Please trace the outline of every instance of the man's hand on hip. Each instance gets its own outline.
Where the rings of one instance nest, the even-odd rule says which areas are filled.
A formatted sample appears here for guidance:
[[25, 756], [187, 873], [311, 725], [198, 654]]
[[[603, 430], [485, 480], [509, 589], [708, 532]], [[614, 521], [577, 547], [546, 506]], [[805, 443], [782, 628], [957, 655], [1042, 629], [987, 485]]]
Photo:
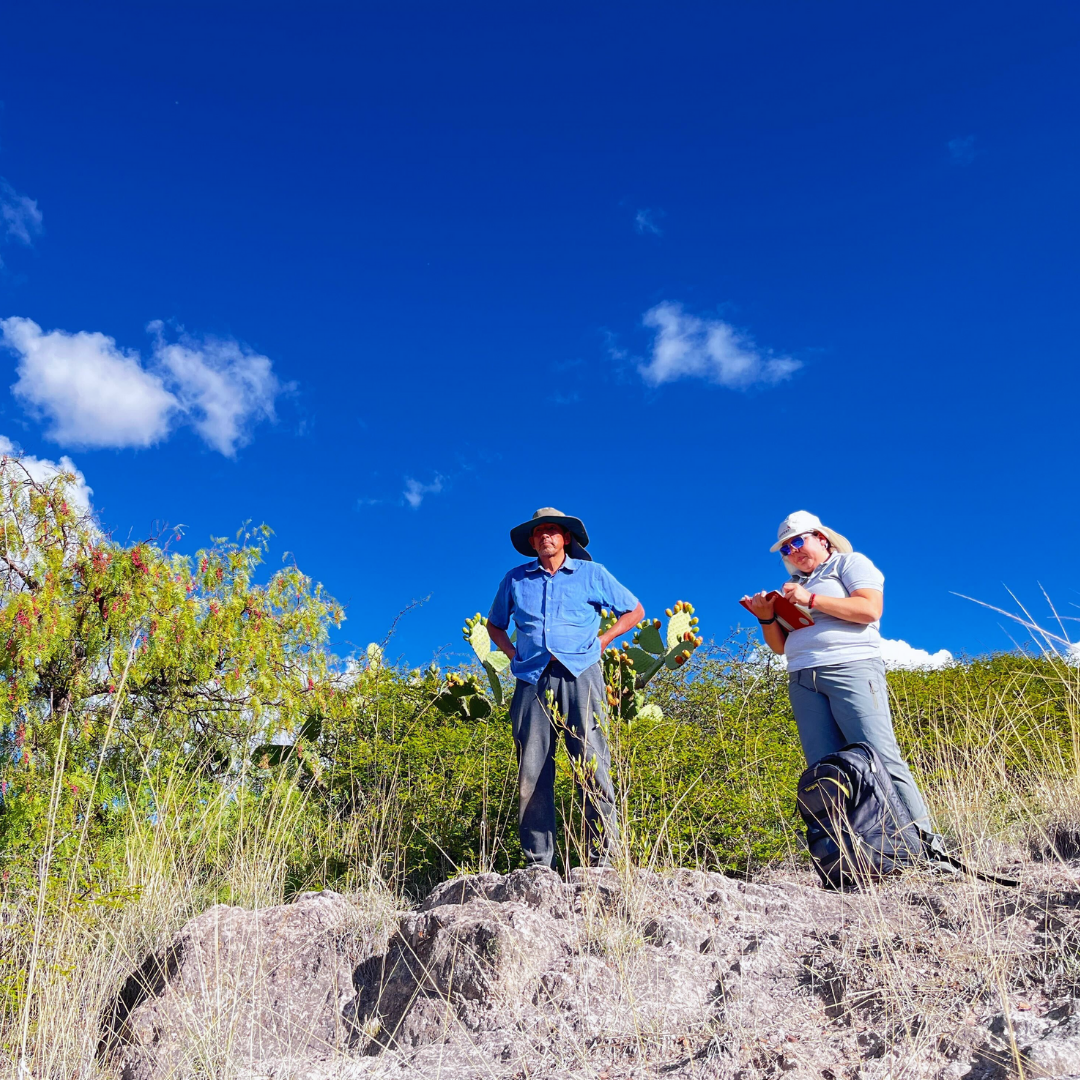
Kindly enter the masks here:
[[643, 606], [639, 602], [633, 610], [622, 615], [613, 626], [600, 637], [601, 651], [606, 650], [615, 639], [628, 632], [633, 628], [643, 619], [645, 614]]
[[488, 634], [495, 646], [507, 656], [512, 662], [516, 655], [516, 650], [505, 629], [494, 626], [489, 622], [487, 625]]

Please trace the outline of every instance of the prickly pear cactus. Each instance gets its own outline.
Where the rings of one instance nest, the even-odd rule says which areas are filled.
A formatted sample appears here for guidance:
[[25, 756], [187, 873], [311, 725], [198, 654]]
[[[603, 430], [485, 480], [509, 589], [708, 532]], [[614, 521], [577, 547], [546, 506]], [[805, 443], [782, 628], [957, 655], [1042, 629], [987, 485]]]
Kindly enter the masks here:
[[[668, 623], [665, 634], [661, 634], [661, 619], [644, 620], [636, 626], [630, 646], [608, 648], [604, 655], [603, 664], [609, 709], [613, 715], [629, 721], [637, 716], [653, 716], [660, 708], [655, 705], [645, 705], [643, 690], [650, 679], [662, 669], [674, 670], [682, 666], [703, 640], [698, 631], [698, 619], [691, 604], [679, 600], [673, 608], [667, 609]], [[614, 618], [603, 610], [601, 630], [614, 624]]]
[[502, 651], [494, 647], [487, 629], [487, 620], [478, 612], [472, 618], [467, 618], [463, 630], [463, 637], [471, 646], [480, 663], [484, 668], [491, 686], [496, 705], [503, 705], [503, 696], [501, 682], [499, 676], [509, 666], [510, 660]]
[[458, 716], [468, 720], [482, 720], [491, 715], [492, 707], [485, 695], [479, 679], [474, 675], [464, 675], [457, 673], [452, 673], [447, 676], [445, 685], [435, 700], [435, 706], [447, 716]]

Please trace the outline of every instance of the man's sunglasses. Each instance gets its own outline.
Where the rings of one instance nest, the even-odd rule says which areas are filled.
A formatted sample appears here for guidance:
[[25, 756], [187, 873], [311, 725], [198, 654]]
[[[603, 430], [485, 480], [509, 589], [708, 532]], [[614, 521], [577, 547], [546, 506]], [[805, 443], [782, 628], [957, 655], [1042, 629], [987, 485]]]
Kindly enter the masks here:
[[801, 549], [806, 542], [807, 536], [799, 536], [784, 544], [779, 549], [781, 554], [786, 557], [790, 555], [793, 551]]

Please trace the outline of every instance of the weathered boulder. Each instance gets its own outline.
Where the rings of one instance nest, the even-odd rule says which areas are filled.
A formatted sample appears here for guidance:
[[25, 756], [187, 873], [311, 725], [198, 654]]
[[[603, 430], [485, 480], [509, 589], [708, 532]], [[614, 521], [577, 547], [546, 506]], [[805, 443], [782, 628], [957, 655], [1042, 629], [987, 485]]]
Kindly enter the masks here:
[[255, 1061], [291, 1055], [323, 1056], [348, 1045], [348, 1031], [343, 1021], [344, 1009], [355, 995], [353, 973], [368, 945], [356, 931], [355, 908], [336, 892], [305, 894], [292, 904], [256, 911], [217, 904], [185, 925], [162, 952], [152, 954], [126, 982], [104, 1022], [102, 1051], [119, 1062], [124, 1080], [141, 1080], [174, 1075], [219, 1074], [223, 1064], [234, 1060]]

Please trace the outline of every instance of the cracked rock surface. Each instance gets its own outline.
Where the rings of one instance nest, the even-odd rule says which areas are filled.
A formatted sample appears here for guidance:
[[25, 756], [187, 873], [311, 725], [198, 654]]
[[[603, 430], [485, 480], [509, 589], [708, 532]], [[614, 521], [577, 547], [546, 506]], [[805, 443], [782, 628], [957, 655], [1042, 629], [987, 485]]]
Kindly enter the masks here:
[[468, 876], [442, 883], [414, 910], [386, 918], [337, 893], [305, 894], [290, 904], [258, 911], [218, 906], [192, 920], [130, 977], [103, 1022], [102, 1054], [128, 1080], [227, 1075], [256, 1080], [324, 1080], [369, 1077], [586, 1077], [603, 1080], [634, 1076], [725, 1078], [816, 1077], [829, 1080], [882, 1077], [988, 1080], [1080, 1076], [1080, 891], [1068, 866], [1033, 867], [1022, 889], [1010, 891], [964, 880], [914, 873], [862, 894], [824, 893], [809, 875], [791, 872], [754, 883], [686, 869], [669, 874], [574, 870], [566, 882], [546, 869]]

